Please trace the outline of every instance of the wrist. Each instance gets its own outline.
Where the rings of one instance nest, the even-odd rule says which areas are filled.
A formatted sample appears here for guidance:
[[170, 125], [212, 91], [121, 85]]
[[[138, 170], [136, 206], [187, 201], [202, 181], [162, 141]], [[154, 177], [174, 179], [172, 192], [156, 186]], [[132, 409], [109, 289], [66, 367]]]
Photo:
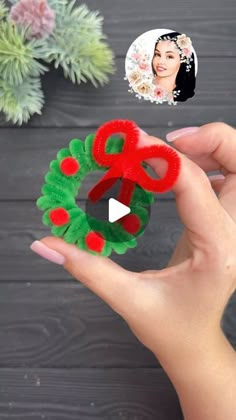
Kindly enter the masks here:
[[224, 419], [231, 420], [235, 420], [236, 404], [236, 352], [222, 332], [222, 333], [209, 343], [208, 348], [203, 346], [196, 346], [198, 351], [189, 352], [189, 357], [176, 357], [174, 362], [169, 360], [160, 361], [175, 388], [179, 398], [185, 420], [220, 420]]
[[154, 352], [154, 354], [170, 378], [173, 382], [177, 381], [187, 374], [197, 372], [205, 366], [206, 368], [211, 366], [212, 362], [216, 363], [225, 358], [236, 361], [236, 352], [229, 342], [221, 329], [211, 336], [206, 336], [206, 338], [201, 340], [196, 340], [196, 344], [187, 345], [187, 342], [183, 344], [182, 348], [177, 351], [175, 348], [165, 352], [165, 356], [159, 358], [158, 352]]

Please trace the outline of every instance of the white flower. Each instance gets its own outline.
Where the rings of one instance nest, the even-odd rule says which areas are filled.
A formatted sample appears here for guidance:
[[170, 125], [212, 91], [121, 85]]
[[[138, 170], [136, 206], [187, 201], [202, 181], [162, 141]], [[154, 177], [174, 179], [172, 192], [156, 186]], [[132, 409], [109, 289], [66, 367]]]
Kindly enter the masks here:
[[142, 95], [148, 95], [151, 91], [152, 86], [151, 85], [148, 81], [143, 81], [139, 84], [136, 84], [134, 88], [136, 92], [137, 92]]
[[133, 85], [142, 81], [142, 72], [140, 70], [136, 69], [137, 70], [134, 70], [128, 74], [128, 79], [131, 85]]
[[184, 34], [177, 36], [177, 40], [176, 42], [180, 49], [186, 48], [187, 49], [191, 49], [191, 45], [192, 45], [191, 39]]

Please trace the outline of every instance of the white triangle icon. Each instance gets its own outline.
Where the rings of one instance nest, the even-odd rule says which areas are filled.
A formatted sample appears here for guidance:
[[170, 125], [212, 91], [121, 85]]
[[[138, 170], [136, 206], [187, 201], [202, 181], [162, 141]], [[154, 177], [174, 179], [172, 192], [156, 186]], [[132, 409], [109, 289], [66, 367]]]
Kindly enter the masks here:
[[108, 219], [110, 223], [112, 223], [118, 220], [124, 216], [130, 213], [130, 211], [131, 211], [129, 207], [123, 204], [117, 200], [112, 198], [110, 198], [108, 202]]

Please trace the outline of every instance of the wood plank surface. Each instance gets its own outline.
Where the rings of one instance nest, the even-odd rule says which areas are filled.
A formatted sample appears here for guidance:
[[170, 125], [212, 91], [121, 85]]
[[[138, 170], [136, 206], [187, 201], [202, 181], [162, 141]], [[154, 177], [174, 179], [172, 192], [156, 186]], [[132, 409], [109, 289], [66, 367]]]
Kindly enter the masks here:
[[[49, 165], [51, 160], [57, 159], [57, 153], [60, 149], [69, 147], [70, 139], [77, 138], [84, 140], [89, 133], [96, 133], [97, 127], [83, 128], [80, 127], [71, 129], [64, 128], [32, 129], [19, 129], [13, 128], [9, 129], [5, 128], [0, 129], [0, 135], [2, 150], [0, 157], [0, 169], [1, 189], [0, 201], [7, 200], [36, 200], [41, 195], [41, 189], [44, 182], [44, 178], [49, 169]], [[104, 171], [99, 171], [89, 174], [82, 183], [78, 195], [77, 199], [86, 199], [88, 191], [103, 175]], [[167, 133], [178, 128], [177, 126], [155, 127], [151, 127], [138, 125], [144, 130], [150, 134], [160, 138], [164, 141]], [[158, 199], [169, 199], [174, 197], [172, 192], [161, 194], [157, 194]], [[175, 147], [172, 142], [171, 147]]]
[[[160, 365], [153, 354], [137, 340], [123, 319], [98, 297], [79, 282], [52, 283], [48, 282], [38, 283], [29, 282], [7, 283], [0, 283], [0, 367], [64, 367], [70, 369], [78, 367], [105, 368], [129, 368], [153, 367]], [[236, 320], [234, 311], [236, 303], [236, 292], [229, 301], [222, 320], [222, 329], [236, 350]]]
[[[2, 202], [0, 206], [0, 218], [2, 222], [0, 229], [0, 252], [1, 264], [0, 281], [31, 281], [64, 280], [70, 278], [63, 268], [53, 264], [39, 257], [32, 252], [29, 247], [33, 240], [39, 239], [45, 236], [51, 235], [49, 227], [43, 225], [41, 219], [43, 213], [37, 209], [33, 201], [11, 202]], [[138, 247], [128, 250], [126, 254], [122, 255], [112, 254], [112, 259], [126, 268], [135, 271], [140, 271], [148, 269], [160, 269], [166, 265], [170, 257], [176, 242], [182, 231], [182, 225], [177, 215], [175, 203], [172, 201], [159, 201], [152, 205], [150, 221], [143, 235], [138, 238]], [[84, 203], [80, 202], [81, 209]]]
[[78, 282], [68, 283], [64, 282], [63, 284], [47, 283], [21, 283], [17, 285], [10, 283], [0, 284], [0, 367], [10, 366], [45, 367], [65, 367], [69, 368], [84, 367], [117, 367], [155, 367], [158, 363], [153, 354], [138, 341], [130, 330], [125, 321], [97, 296]]
[[[110, 77], [109, 83], [103, 87], [96, 88], [90, 83], [83, 83], [79, 87], [64, 78], [62, 71], [52, 70], [43, 76], [43, 89], [45, 93], [46, 103], [42, 111], [42, 116], [35, 115], [24, 127], [97, 127], [105, 121], [110, 119], [125, 118], [134, 120], [142, 127], [148, 126], [154, 128], [171, 126], [198, 125], [213, 121], [223, 121], [233, 125], [235, 121], [235, 115], [234, 108], [236, 92], [236, 80], [235, 71], [236, 57], [204, 57], [199, 60], [199, 71], [197, 76], [195, 96], [185, 102], [179, 103], [175, 106], [153, 104], [148, 101], [139, 100], [132, 94], [128, 93], [129, 86], [125, 78], [125, 59], [121, 58], [116, 58], [116, 73]], [[0, 127], [9, 126], [1, 114]], [[16, 143], [21, 136], [20, 129], [14, 139]]]
[[[183, 420], [177, 395], [173, 386], [154, 355], [137, 340], [124, 320], [99, 298], [68, 274], [63, 267], [51, 263], [34, 254], [29, 247], [32, 242], [50, 234], [50, 229], [42, 223], [42, 212], [37, 209], [35, 201], [41, 194], [41, 188], [51, 160], [56, 158], [58, 150], [67, 146], [73, 137], [84, 139], [87, 134], [94, 133], [103, 122], [113, 119], [124, 118], [133, 120], [144, 130], [163, 139], [169, 131], [188, 126], [196, 126], [215, 121], [223, 121], [235, 127], [236, 85], [236, 51], [235, 0], [222, 1], [188, 0], [157, 2], [153, 0], [118, 1], [104, 0], [86, 0], [86, 4], [92, 10], [99, 10], [104, 17], [103, 30], [115, 55], [116, 73], [111, 76], [108, 84], [97, 89], [89, 82], [76, 86], [64, 78], [62, 71], [53, 69], [41, 78], [46, 103], [40, 116], [35, 116], [26, 124], [19, 128], [6, 121], [0, 112], [0, 268], [0, 420]], [[158, 28], [177, 30], [190, 36], [198, 57], [198, 69], [196, 93], [193, 98], [174, 107], [153, 104], [138, 99], [128, 92], [128, 85], [125, 79], [125, 56], [130, 45], [141, 33]], [[173, 193], [159, 194], [152, 208], [150, 221], [143, 236], [138, 239], [138, 246], [123, 255], [112, 254], [111, 258], [125, 268], [135, 271], [165, 268], [183, 228], [178, 216]], [[236, 292], [228, 302], [220, 325], [232, 345], [236, 350]], [[82, 185], [78, 197], [78, 205], [84, 208], [87, 191], [103, 173], [89, 176]]]
[[158, 368], [152, 369], [88, 369], [0, 369], [0, 419], [16, 420], [106, 420], [183, 420], [180, 407], [176, 393], [172, 385], [163, 370]]

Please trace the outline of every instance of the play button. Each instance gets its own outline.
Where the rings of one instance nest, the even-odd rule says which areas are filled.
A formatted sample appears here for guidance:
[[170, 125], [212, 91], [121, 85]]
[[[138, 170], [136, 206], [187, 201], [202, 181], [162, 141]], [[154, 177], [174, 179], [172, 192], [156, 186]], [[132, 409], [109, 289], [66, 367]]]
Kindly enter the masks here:
[[[106, 232], [106, 240], [113, 242], [126, 242], [130, 237], [129, 235], [136, 237], [142, 234], [149, 221], [151, 201], [150, 200], [150, 194], [143, 190], [140, 186], [136, 185], [135, 190], [130, 203], [128, 207], [118, 199], [122, 183], [121, 178], [116, 178], [111, 188], [110, 185], [110, 180], [102, 182], [105, 192], [99, 200], [93, 201], [88, 197], [86, 201], [86, 211], [87, 221], [93, 231], [99, 231], [101, 228], [103, 232]], [[126, 180], [127, 189], [131, 181]]]
[[108, 201], [108, 221], [111, 223], [113, 223], [130, 213], [130, 211], [131, 211], [129, 207], [123, 204], [117, 200], [113, 198], [110, 198]]

